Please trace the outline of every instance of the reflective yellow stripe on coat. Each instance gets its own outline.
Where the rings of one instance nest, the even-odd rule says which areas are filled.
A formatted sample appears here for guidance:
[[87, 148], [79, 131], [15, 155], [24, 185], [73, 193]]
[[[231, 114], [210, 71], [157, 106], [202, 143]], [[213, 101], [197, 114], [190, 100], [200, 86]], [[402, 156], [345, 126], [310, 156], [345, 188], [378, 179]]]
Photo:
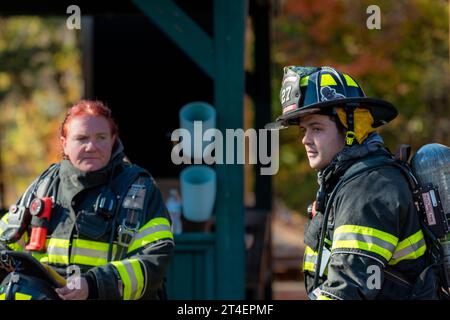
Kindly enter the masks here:
[[416, 259], [420, 257], [425, 254], [426, 250], [426, 244], [422, 230], [419, 231], [403, 240], [399, 242], [396, 248], [391, 260], [389, 262], [390, 265], [394, 265], [398, 263], [403, 260], [408, 260]]
[[[70, 260], [70, 264], [79, 264], [91, 266], [101, 266], [107, 264], [108, 262], [107, 260], [109, 248], [109, 243], [93, 241], [81, 239], [73, 239]], [[114, 257], [117, 250], [117, 246], [113, 245], [112, 253], [112, 257]]]
[[125, 260], [117, 261], [110, 262], [117, 270], [123, 283], [123, 300], [137, 300], [142, 296], [144, 287], [145, 280], [143, 275], [142, 268], [138, 259], [129, 259]]
[[390, 234], [373, 228], [354, 225], [342, 225], [335, 230], [333, 238], [332, 250], [341, 249], [358, 249], [380, 255], [388, 261], [392, 258], [394, 252], [397, 246], [398, 238]]
[[315, 272], [315, 266], [317, 259], [317, 257], [318, 253], [314, 251], [308, 246], [306, 246], [305, 249], [303, 265], [303, 271], [306, 271]]
[[135, 250], [162, 239], [169, 239], [173, 240], [173, 234], [172, 234], [169, 220], [165, 218], [154, 218], [145, 224], [133, 238], [131, 243], [128, 249], [128, 253]]
[[[317, 260], [318, 252], [316, 252], [311, 248], [307, 245], [305, 248], [303, 264], [303, 271], [315, 272], [315, 269]], [[328, 266], [327, 266], [324, 271], [324, 275], [328, 275]], [[325, 242], [329, 242], [328, 238], [327, 240], [326, 238]]]
[[48, 242], [47, 252], [48, 256], [48, 262], [51, 264], [59, 264], [68, 265], [69, 263], [69, 255], [70, 241], [67, 239], [50, 238]]

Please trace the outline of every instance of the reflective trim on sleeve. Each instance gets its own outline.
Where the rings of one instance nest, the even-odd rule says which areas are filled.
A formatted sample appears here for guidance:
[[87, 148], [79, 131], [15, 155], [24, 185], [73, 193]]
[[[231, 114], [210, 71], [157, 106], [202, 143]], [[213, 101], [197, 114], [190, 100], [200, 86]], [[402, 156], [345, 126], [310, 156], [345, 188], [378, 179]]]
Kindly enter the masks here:
[[136, 300], [140, 298], [143, 293], [144, 283], [145, 279], [144, 278], [140, 261], [137, 259], [130, 259], [126, 260], [116, 261], [110, 262], [117, 270], [123, 283], [123, 300]]
[[132, 251], [145, 246], [156, 241], [164, 239], [169, 239], [173, 240], [173, 236], [169, 220], [165, 218], [154, 218], [144, 225], [134, 237], [128, 249], [128, 253]]
[[[313, 251], [313, 249], [308, 246], [305, 247], [305, 248], [303, 264], [303, 271], [308, 271], [314, 273], [315, 271], [316, 264], [317, 260], [318, 252]], [[324, 273], [325, 276], [329, 275], [328, 274], [328, 266], [326, 266]]]
[[[70, 264], [80, 264], [92, 266], [100, 266], [104, 265], [108, 263], [107, 258], [108, 257], [109, 245], [108, 243], [102, 242], [93, 241], [82, 239], [73, 239], [70, 260]], [[114, 257], [117, 250], [117, 246], [113, 244], [112, 257]]]
[[332, 250], [337, 249], [358, 249], [378, 254], [388, 261], [390, 260], [396, 247], [398, 242], [398, 238], [388, 233], [372, 228], [354, 225], [342, 225], [334, 231]]
[[304, 260], [303, 267], [303, 271], [307, 271], [314, 272], [315, 270], [315, 266], [317, 259], [317, 257], [318, 253], [314, 251], [308, 246], [306, 246], [305, 249]]
[[394, 265], [398, 263], [403, 260], [411, 260], [416, 259], [420, 257], [425, 254], [426, 250], [426, 244], [422, 230], [419, 231], [407, 238], [399, 242], [390, 262], [389, 260], [389, 265]]

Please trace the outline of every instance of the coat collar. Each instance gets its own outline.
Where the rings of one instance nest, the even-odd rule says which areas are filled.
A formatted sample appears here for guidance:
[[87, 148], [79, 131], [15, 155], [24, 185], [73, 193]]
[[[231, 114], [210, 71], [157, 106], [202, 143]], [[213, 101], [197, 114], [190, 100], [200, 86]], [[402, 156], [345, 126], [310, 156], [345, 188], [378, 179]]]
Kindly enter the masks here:
[[382, 137], [377, 133], [373, 131], [362, 144], [358, 144], [351, 147], [346, 147], [334, 157], [331, 163], [324, 169], [318, 172], [318, 180], [319, 184], [326, 183], [327, 190], [329, 186], [335, 185], [340, 177], [356, 162], [372, 154], [389, 154], [389, 152], [385, 149]]
[[59, 163], [61, 164], [59, 174], [61, 181], [61, 186], [70, 199], [82, 190], [108, 183], [118, 172], [125, 156], [123, 146], [119, 138], [114, 145], [110, 161], [108, 163], [105, 167], [99, 170], [90, 172], [84, 172], [74, 167], [70, 160], [63, 160]]

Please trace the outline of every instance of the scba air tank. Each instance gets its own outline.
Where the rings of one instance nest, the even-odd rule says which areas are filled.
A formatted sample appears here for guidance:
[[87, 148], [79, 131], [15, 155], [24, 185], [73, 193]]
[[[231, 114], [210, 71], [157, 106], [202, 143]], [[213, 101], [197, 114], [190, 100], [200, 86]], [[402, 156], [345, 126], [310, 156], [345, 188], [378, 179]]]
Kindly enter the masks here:
[[[432, 184], [437, 188], [444, 213], [448, 216], [450, 216], [450, 148], [441, 144], [435, 143], [425, 145], [418, 150], [412, 159], [411, 164], [417, 178], [422, 185], [428, 184]], [[449, 234], [444, 238], [440, 240], [444, 251], [444, 262], [448, 279], [450, 279], [450, 236]]]

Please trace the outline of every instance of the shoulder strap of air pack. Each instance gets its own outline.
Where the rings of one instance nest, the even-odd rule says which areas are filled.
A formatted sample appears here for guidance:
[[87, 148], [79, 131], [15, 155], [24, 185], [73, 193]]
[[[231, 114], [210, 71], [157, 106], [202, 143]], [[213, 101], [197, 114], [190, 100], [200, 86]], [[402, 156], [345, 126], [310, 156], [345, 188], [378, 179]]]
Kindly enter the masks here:
[[[114, 260], [120, 260], [130, 244], [132, 239], [139, 229], [143, 219], [143, 210], [146, 204], [147, 187], [145, 183], [151, 176], [146, 170], [135, 165], [127, 165], [126, 169], [115, 179], [113, 188], [118, 198], [114, 219], [116, 224], [118, 224], [117, 233], [117, 246], [118, 246]], [[125, 216], [121, 213], [125, 211]]]
[[342, 186], [356, 178], [362, 174], [366, 172], [371, 171], [384, 166], [390, 165], [393, 160], [388, 157], [384, 154], [379, 154], [381, 155], [372, 156], [365, 159], [356, 163], [348, 169], [340, 179], [329, 196], [326, 202], [322, 223], [319, 240], [318, 252], [313, 286], [316, 287], [318, 286], [319, 276], [319, 270], [321, 263], [326, 231], [328, 226], [327, 224], [330, 211], [336, 195]]
[[19, 202], [27, 207], [28, 207], [31, 202], [35, 196], [42, 198], [43, 197], [48, 196], [57, 197], [57, 190], [59, 183], [59, 171], [60, 167], [59, 163], [54, 163], [47, 168], [30, 186], [25, 192], [22, 196]]
[[395, 161], [394, 159], [386, 157], [386, 155], [376, 155], [378, 156], [373, 156], [366, 159], [358, 162], [351, 166], [340, 179], [340, 187], [352, 180], [358, 177], [362, 174], [386, 166], [391, 166]]

